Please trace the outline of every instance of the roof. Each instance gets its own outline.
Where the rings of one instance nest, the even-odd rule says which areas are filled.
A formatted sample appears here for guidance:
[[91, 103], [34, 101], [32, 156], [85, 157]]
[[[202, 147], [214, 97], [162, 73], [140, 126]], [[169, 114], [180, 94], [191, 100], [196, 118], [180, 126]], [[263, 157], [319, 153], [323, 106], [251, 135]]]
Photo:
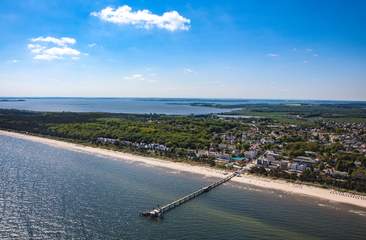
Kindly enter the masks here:
[[300, 156], [296, 157], [293, 161], [298, 162], [313, 163], [316, 163], [317, 162], [316, 160], [309, 157]]

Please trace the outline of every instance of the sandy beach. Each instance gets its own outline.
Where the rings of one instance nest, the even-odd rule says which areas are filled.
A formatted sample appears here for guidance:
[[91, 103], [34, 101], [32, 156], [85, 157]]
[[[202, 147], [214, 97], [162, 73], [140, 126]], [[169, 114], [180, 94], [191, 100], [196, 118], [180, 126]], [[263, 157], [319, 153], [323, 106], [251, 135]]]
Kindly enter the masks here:
[[[185, 163], [176, 162], [141, 156], [125, 153], [99, 148], [70, 143], [52, 139], [17, 133], [0, 130], [0, 135], [13, 137], [37, 142], [55, 147], [97, 155], [104, 156], [126, 161], [138, 162], [158, 167], [185, 172], [203, 175], [209, 177], [224, 177], [224, 171], [219, 170], [208, 167], [192, 165]], [[293, 194], [304, 195], [334, 202], [349, 204], [360, 207], [366, 208], [366, 196], [359, 195], [341, 192], [330, 189], [325, 189], [306, 185], [287, 182], [283, 180], [276, 180], [246, 174], [239, 177], [232, 178], [232, 181], [264, 188], [282, 191]]]

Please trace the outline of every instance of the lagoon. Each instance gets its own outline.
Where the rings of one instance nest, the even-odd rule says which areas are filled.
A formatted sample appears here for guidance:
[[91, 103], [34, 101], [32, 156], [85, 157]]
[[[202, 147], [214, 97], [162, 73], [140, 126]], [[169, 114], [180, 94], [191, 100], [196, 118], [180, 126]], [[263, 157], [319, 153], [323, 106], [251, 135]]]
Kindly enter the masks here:
[[232, 111], [234, 109], [225, 109], [203, 106], [192, 106], [189, 104], [203, 104], [207, 103], [212, 104], [230, 105], [241, 104], [267, 104], [271, 105], [282, 104], [340, 104], [353, 103], [366, 104], [366, 102], [334, 101], [308, 100], [284, 100], [238, 99], [210, 99], [188, 98], [103, 98], [57, 97], [49, 98], [45, 97], [41, 98], [30, 97], [24, 98], [0, 98], [0, 109], [12, 109], [36, 111], [61, 112], [100, 112], [119, 113], [142, 114], [157, 114], [180, 115], [188, 115], [192, 114], [197, 115], [216, 113], [223, 113]]

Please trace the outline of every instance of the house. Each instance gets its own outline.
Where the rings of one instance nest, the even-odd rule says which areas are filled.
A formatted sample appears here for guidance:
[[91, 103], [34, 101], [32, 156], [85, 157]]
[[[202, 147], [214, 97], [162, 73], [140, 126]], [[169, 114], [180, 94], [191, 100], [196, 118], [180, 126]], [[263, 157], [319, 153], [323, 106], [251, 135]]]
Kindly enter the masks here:
[[251, 160], [252, 160], [256, 157], [257, 153], [255, 150], [249, 150], [251, 151], [246, 151], [244, 154], [245, 157]]
[[117, 139], [107, 138], [103, 137], [99, 137], [96, 139], [96, 143], [107, 144], [115, 144], [119, 141]]
[[202, 157], [209, 156], [209, 151], [205, 150], [197, 150], [196, 153], [197, 158], [198, 157]]
[[280, 169], [283, 170], [288, 170], [289, 161], [285, 160], [281, 160], [280, 163]]
[[260, 157], [262, 158], [258, 158], [255, 162], [257, 166], [266, 167], [268, 167], [270, 165], [270, 161], [268, 159], [264, 158]]
[[317, 163], [319, 161], [310, 157], [300, 156], [299, 156], [297, 157], [294, 159], [293, 158], [293, 162], [306, 165], [309, 166], [310, 166]]
[[289, 166], [289, 171], [298, 172], [303, 172], [307, 167], [307, 165], [305, 164], [300, 163], [296, 162], [292, 163]]
[[346, 172], [338, 171], [333, 171], [331, 174], [332, 177], [339, 178], [346, 178], [350, 175]]
[[354, 165], [358, 167], [360, 167], [362, 164], [362, 162], [357, 160], [357, 161], [354, 162]]
[[226, 154], [219, 154], [221, 155], [217, 155], [215, 160], [213, 161], [218, 165], [225, 165], [226, 167], [226, 164], [230, 163], [230, 156]]
[[211, 149], [210, 149], [208, 153], [209, 158], [210, 157], [214, 157], [215, 158], [219, 156], [220, 154], [217, 152]]

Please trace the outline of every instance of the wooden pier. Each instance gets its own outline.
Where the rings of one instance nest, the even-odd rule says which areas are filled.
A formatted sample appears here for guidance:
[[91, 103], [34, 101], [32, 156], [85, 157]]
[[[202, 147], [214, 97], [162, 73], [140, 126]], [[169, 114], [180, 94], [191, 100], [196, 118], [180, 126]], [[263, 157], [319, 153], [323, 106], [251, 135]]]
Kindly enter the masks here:
[[162, 217], [164, 213], [187, 202], [192, 199], [197, 197], [204, 193], [208, 192], [214, 188], [228, 181], [232, 178], [239, 175], [241, 173], [239, 172], [235, 172], [224, 178], [210, 185], [203, 187], [196, 191], [179, 199], [172, 202], [161, 207], [156, 208], [152, 210], [141, 213], [142, 216], [155, 218]]

